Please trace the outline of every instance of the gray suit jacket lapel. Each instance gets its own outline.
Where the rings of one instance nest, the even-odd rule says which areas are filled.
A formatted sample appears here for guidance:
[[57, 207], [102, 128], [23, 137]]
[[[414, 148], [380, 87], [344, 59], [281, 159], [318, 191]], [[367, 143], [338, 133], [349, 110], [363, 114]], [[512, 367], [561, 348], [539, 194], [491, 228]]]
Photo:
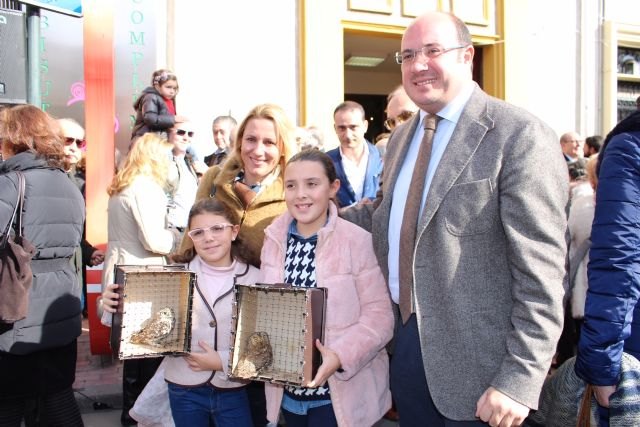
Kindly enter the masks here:
[[476, 86], [461, 115], [443, 155], [438, 165], [429, 189], [424, 209], [418, 224], [418, 238], [430, 222], [448, 192], [468, 163], [489, 129], [493, 128], [494, 124], [487, 110], [487, 96]]

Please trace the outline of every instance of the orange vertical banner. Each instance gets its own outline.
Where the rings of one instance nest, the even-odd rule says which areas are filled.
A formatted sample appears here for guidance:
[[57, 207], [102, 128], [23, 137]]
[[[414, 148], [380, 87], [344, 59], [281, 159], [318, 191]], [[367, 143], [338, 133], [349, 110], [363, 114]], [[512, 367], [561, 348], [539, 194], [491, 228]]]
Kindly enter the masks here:
[[[114, 171], [115, 107], [114, 78], [114, 0], [83, 0], [84, 23], [83, 28], [85, 95], [85, 120], [87, 147], [86, 158], [87, 165], [86, 182], [86, 193], [87, 213], [86, 234], [87, 240], [95, 246], [105, 249], [107, 241], [107, 215], [108, 197], [106, 190], [112, 179]], [[96, 300], [100, 293], [100, 276], [101, 268], [93, 268], [87, 275], [87, 306], [89, 314], [90, 340], [91, 353], [102, 354], [110, 352], [108, 341], [109, 329], [101, 325], [96, 313]]]

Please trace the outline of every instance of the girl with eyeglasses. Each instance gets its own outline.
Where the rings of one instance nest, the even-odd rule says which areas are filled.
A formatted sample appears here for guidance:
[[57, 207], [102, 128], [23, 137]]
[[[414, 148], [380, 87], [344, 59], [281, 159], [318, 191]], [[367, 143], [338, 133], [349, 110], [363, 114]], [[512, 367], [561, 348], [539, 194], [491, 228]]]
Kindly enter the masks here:
[[136, 118], [132, 133], [132, 143], [139, 137], [148, 132], [166, 132], [177, 123], [181, 123], [187, 121], [187, 117], [177, 115], [175, 98], [179, 90], [177, 77], [172, 71], [165, 69], [158, 69], [152, 74], [151, 85], [143, 90], [141, 94], [135, 102], [133, 106], [136, 112]]
[[[245, 381], [230, 380], [227, 376], [231, 327], [233, 288], [234, 283], [255, 283], [259, 281], [259, 270], [241, 260], [238, 236], [239, 230], [239, 219], [233, 211], [215, 199], [204, 199], [193, 206], [189, 213], [187, 238], [192, 241], [194, 246], [172, 258], [177, 262], [188, 263], [188, 270], [196, 272], [197, 278], [192, 310], [191, 353], [183, 357], [166, 357], [157, 373], [144, 390], [130, 414], [143, 425], [159, 425], [166, 420], [170, 411], [176, 427], [188, 426], [249, 427], [253, 426]], [[109, 292], [110, 311], [117, 306], [117, 293]], [[111, 285], [112, 290], [118, 285]]]

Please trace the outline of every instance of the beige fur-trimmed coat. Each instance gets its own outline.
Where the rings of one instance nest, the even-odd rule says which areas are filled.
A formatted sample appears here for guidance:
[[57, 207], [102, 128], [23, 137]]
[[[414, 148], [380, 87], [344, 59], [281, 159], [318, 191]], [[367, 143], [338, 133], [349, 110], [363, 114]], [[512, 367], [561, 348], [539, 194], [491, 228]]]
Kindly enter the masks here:
[[[240, 227], [239, 238], [247, 251], [241, 255], [250, 265], [260, 267], [260, 255], [264, 238], [264, 230], [278, 216], [287, 210], [284, 198], [284, 189], [283, 178], [281, 174], [267, 187], [261, 191], [249, 206], [245, 208], [233, 189], [233, 182], [242, 168], [239, 160], [235, 157], [231, 157], [221, 166], [215, 166], [210, 168], [201, 179], [196, 196], [196, 202], [208, 197], [214, 197], [221, 202], [236, 212], [240, 220]], [[186, 236], [181, 243], [180, 253], [193, 245], [190, 239]]]

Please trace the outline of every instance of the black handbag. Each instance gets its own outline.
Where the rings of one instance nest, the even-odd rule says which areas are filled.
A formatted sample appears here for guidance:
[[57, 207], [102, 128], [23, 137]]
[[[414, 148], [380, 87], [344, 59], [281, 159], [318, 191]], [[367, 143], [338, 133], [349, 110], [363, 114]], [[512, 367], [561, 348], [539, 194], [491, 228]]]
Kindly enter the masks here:
[[[25, 187], [25, 178], [22, 172], [16, 171], [18, 182], [18, 196], [11, 220], [8, 223], [0, 241], [0, 323], [11, 324], [26, 317], [28, 310], [29, 291], [32, 284], [33, 277], [30, 263], [35, 253], [35, 248], [22, 234], [22, 212], [24, 203]], [[15, 233], [10, 233], [15, 221]]]

